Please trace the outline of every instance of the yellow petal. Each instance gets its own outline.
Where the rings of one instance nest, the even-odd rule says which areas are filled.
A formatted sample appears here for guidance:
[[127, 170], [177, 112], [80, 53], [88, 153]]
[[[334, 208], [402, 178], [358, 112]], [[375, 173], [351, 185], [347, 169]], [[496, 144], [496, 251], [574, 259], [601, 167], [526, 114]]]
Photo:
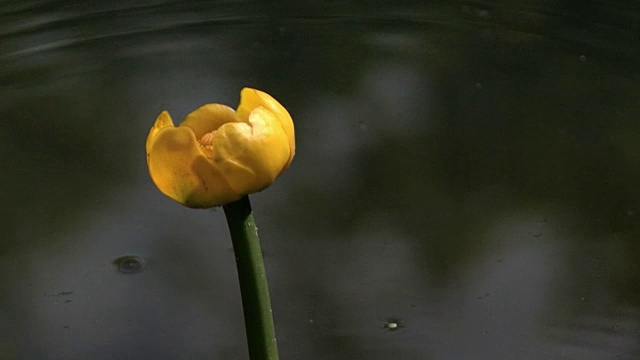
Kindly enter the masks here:
[[166, 110], [161, 112], [161, 114], [157, 117], [156, 121], [151, 129], [149, 134], [147, 138], [146, 146], [146, 150], [147, 154], [149, 153], [150, 143], [155, 137], [158, 131], [164, 128], [169, 127], [174, 127], [174, 124], [169, 113]]
[[200, 139], [204, 134], [218, 129], [222, 125], [228, 122], [238, 122], [239, 120], [234, 110], [226, 105], [218, 104], [206, 104], [192, 112], [186, 117], [180, 125], [190, 127], [194, 132], [196, 139]]
[[270, 185], [273, 181], [289, 164], [290, 153], [289, 140], [278, 119], [274, 113], [263, 107], [258, 107], [251, 112], [248, 118], [248, 123], [229, 123], [220, 127], [214, 137], [213, 143], [214, 163], [225, 176], [233, 190], [241, 194], [247, 194], [262, 190]]
[[169, 114], [163, 111], [150, 132], [147, 141], [147, 160], [150, 174], [157, 187], [167, 196], [189, 207], [204, 208], [225, 204], [238, 199], [242, 196], [234, 191], [218, 168], [211, 163], [203, 153], [193, 131], [188, 127], [173, 127]]
[[204, 208], [227, 204], [243, 196], [266, 188], [288, 167], [295, 153], [295, 137], [293, 123], [288, 112], [271, 96], [258, 90], [246, 88], [242, 90], [240, 103], [237, 112], [222, 104], [207, 104], [191, 112], [179, 126], [175, 127], [168, 112], [164, 111], [159, 115], [147, 138], [146, 146], [149, 171], [154, 182], [165, 195], [187, 206]]
[[247, 121], [252, 111], [259, 107], [264, 107], [273, 113], [278, 121], [287, 137], [290, 151], [287, 164], [283, 170], [290, 164], [295, 154], [295, 134], [293, 122], [291, 117], [287, 110], [276, 100], [268, 94], [260, 90], [249, 88], [243, 88], [241, 92], [241, 99], [237, 111], [238, 117], [243, 121]]

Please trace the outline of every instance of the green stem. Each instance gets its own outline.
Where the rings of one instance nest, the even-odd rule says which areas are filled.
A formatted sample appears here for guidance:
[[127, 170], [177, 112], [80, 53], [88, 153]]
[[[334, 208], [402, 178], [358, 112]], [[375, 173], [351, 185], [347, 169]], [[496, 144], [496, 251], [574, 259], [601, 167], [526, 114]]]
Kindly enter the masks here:
[[278, 360], [277, 344], [267, 281], [262, 253], [250, 203], [248, 196], [243, 196], [242, 198], [223, 207], [225, 212], [231, 236], [237, 264], [249, 351], [251, 360]]

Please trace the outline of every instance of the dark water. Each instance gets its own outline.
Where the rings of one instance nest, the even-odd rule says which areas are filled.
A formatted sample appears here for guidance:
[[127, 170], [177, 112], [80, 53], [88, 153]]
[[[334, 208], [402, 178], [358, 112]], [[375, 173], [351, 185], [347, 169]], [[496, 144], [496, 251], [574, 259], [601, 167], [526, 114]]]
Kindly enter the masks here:
[[[250, 86], [269, 91], [290, 110], [296, 124], [298, 151], [291, 169], [269, 189], [252, 197], [266, 258], [282, 359], [640, 359], [640, 6], [635, 2], [539, 2], [325, 3], [318, 4], [229, 2], [191, 4], [144, 1], [131, 5], [92, 2], [76, 7], [59, 2], [11, 1], [0, 4], [0, 141], [5, 229], [10, 233], [0, 245], [0, 359], [247, 359], [234, 256], [221, 211], [185, 209], [160, 194], [148, 178], [144, 148], [147, 132], [161, 110], [168, 109], [177, 121], [203, 103], [218, 102], [236, 106], [240, 88]], [[139, 263], [117, 262], [123, 256], [133, 256]]]

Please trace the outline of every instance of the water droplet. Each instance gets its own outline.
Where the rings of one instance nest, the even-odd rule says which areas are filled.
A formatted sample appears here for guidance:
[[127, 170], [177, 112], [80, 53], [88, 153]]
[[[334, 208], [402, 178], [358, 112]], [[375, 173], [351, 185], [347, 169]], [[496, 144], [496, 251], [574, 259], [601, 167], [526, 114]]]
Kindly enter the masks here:
[[404, 326], [401, 319], [388, 319], [384, 324], [384, 328], [389, 331], [396, 331], [404, 327]]
[[120, 272], [128, 274], [133, 274], [138, 273], [142, 271], [146, 263], [145, 259], [139, 256], [126, 255], [117, 258], [112, 262]]

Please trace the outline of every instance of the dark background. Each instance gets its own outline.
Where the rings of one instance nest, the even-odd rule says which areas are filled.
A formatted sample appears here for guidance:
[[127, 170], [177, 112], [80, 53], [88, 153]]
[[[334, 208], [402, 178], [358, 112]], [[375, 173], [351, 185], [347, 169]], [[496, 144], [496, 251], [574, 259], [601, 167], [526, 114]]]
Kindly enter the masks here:
[[[217, 102], [235, 106], [244, 85], [268, 91], [289, 109], [296, 125], [297, 153], [291, 168], [267, 190], [251, 196], [265, 253], [282, 359], [634, 359], [640, 356], [640, 4], [636, 1], [334, 2], [253, 2], [89, 1], [79, 6], [60, 1], [6, 1], [0, 4], [0, 138], [5, 238], [0, 244], [0, 359], [240, 359], [248, 357], [234, 259], [222, 210], [188, 210], [160, 194], [147, 175], [144, 146], [147, 133], [160, 111], [169, 109], [176, 122], [203, 103]], [[146, 262], [142, 272], [125, 274], [116, 270], [113, 260], [124, 255], [141, 256]], [[401, 321], [398, 331], [386, 330], [386, 321]]]

